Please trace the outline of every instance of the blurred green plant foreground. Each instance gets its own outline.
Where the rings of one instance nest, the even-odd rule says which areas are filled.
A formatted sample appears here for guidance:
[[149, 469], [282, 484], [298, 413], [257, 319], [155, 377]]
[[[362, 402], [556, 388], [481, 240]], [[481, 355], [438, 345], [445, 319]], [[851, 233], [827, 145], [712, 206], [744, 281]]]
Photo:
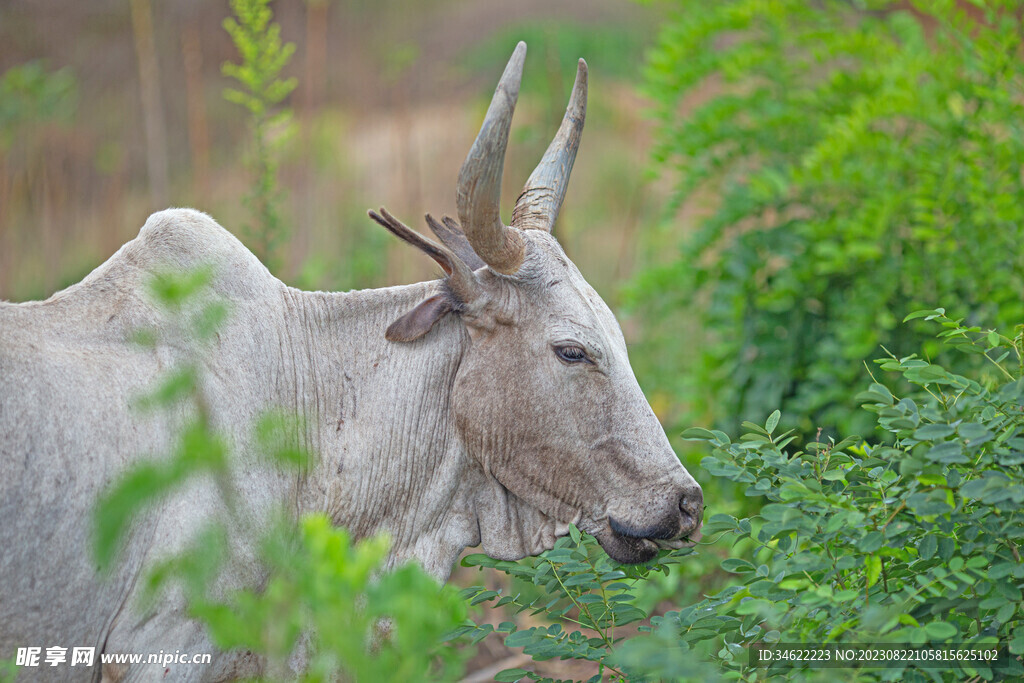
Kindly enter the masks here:
[[[678, 421], [711, 425], [683, 433], [706, 452], [699, 475], [709, 505], [703, 539], [694, 549], [664, 551], [645, 567], [618, 566], [576, 529], [550, 552], [515, 564], [472, 555], [463, 564], [494, 568], [513, 577], [512, 590], [438, 588], [414, 566], [381, 575], [387, 539], [355, 543], [320, 517], [281, 527], [265, 539], [266, 588], [214, 596], [205, 590], [230, 554], [223, 527], [211, 527], [200, 546], [155, 569], [153, 591], [178, 581], [220, 647], [246, 647], [267, 657], [267, 677], [282, 677], [298, 638], [306, 634], [310, 680], [455, 680], [460, 674], [470, 645], [495, 634], [537, 661], [559, 658], [590, 662], [594, 681], [807, 679], [886, 680], [998, 680], [1024, 677], [1017, 657], [1024, 653], [1024, 568], [1019, 549], [1024, 530], [1024, 258], [1020, 246], [1024, 221], [1022, 12], [1017, 2], [677, 1], [649, 56], [644, 84], [658, 115], [656, 167], [676, 191], [665, 216], [689, 209], [699, 224], [674, 255], [639, 275], [626, 292], [645, 339], [632, 358], [642, 384], [682, 406]], [[199, 471], [218, 478], [229, 455], [208, 421], [195, 364], [178, 369], [148, 400], [150, 410], [188, 403], [195, 416], [166, 468], [143, 464], [109, 492], [96, 513], [99, 563], [112, 562], [129, 516]], [[930, 669], [909, 666], [859, 670], [759, 669], [749, 667], [747, 645], [758, 643], [1002, 643], [1014, 656], [1008, 669], [965, 663]], [[199, 272], [157, 281], [153, 293], [198, 343], [231, 311], [202, 297], [209, 274]], [[283, 416], [270, 416], [257, 427], [273, 463], [302, 468], [309, 461], [288, 436], [300, 429]], [[254, 165], [261, 189], [251, 199], [257, 222], [273, 217], [265, 248], [280, 240], [271, 150], [260, 150]], [[534, 614], [532, 622], [466, 619], [467, 603]], [[497, 681], [548, 680], [525, 665], [496, 674]], [[231, 516], [231, 487], [219, 488]]]
[[[225, 512], [199, 532], [191, 547], [149, 569], [146, 601], [155, 600], [173, 584], [183, 589], [190, 615], [204, 623], [217, 647], [246, 649], [265, 657], [266, 680], [283, 680], [293, 675], [287, 662], [299, 650], [307, 661], [302, 680], [405, 681], [429, 675], [432, 680], [455, 680], [460, 653], [441, 647], [441, 638], [464, 618], [466, 608], [451, 587], [442, 588], [420, 568], [410, 564], [383, 573], [389, 542], [384, 536], [353, 544], [345, 530], [333, 527], [325, 515], [308, 516], [296, 523], [283, 514], [269, 532], [257, 532], [232, 483], [229, 446], [211, 423], [212, 407], [202, 391], [203, 355], [229, 308], [207, 291], [213, 272], [201, 269], [190, 273], [161, 275], [151, 283], [150, 294], [171, 325], [164, 335], [192, 341], [188, 359], [167, 373], [150, 394], [137, 399], [139, 410], [181, 412], [187, 416], [174, 451], [162, 460], [140, 463], [105, 493], [96, 508], [94, 546], [97, 565], [105, 572], [116, 562], [119, 548], [135, 517], [197, 477], [210, 476]], [[253, 426], [266, 465], [306, 470], [314, 456], [301, 448], [303, 428], [291, 415], [267, 414]], [[224, 590], [222, 576], [239, 560], [245, 542], [228, 542], [231, 536], [254, 540], [267, 578], [259, 589]], [[150, 347], [163, 342], [153, 330], [139, 330], [135, 342]]]

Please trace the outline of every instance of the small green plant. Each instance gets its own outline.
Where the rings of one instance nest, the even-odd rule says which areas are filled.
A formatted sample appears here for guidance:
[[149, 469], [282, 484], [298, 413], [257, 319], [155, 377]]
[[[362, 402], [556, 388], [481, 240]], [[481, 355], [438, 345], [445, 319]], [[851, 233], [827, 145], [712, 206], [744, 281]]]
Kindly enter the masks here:
[[390, 540], [382, 536], [354, 544], [345, 530], [333, 527], [325, 515], [311, 515], [301, 520], [297, 534], [293, 524], [283, 523], [263, 541], [260, 556], [269, 572], [268, 582], [259, 589], [236, 590], [226, 598], [216, 595], [210, 585], [225, 563], [223, 552], [229, 545], [222, 528], [211, 528], [186, 552], [157, 567], [150, 577], [151, 590], [158, 591], [172, 578], [183, 584], [191, 615], [206, 624], [216, 645], [223, 650], [244, 649], [265, 656], [264, 678], [271, 681], [295, 678], [288, 663], [307, 635], [304, 668], [297, 677], [304, 681], [348, 680], [363, 681], [458, 680], [464, 664], [462, 653], [442, 644], [443, 636], [465, 618], [466, 608], [453, 589], [441, 587], [413, 563], [383, 572]]
[[[211, 517], [183, 551], [149, 566], [140, 607], [153, 606], [170, 587], [180, 587], [186, 599], [188, 615], [204, 623], [213, 642], [222, 650], [245, 649], [262, 657], [268, 681], [295, 677], [288, 664], [298, 652], [304, 665], [298, 679], [311, 681], [342, 680], [370, 681], [455, 680], [462, 673], [463, 653], [442, 645], [442, 636], [464, 620], [466, 607], [451, 588], [440, 586], [413, 563], [387, 570], [389, 540], [382, 536], [355, 543], [343, 529], [334, 528], [324, 515], [311, 515], [298, 520], [282, 511], [269, 532], [254, 523], [233, 482], [231, 440], [214, 428], [216, 409], [203, 392], [203, 369], [210, 342], [230, 312], [226, 304], [209, 292], [214, 271], [202, 267], [189, 273], [160, 275], [152, 280], [149, 293], [167, 322], [158, 329], [138, 330], [134, 340], [146, 350], [169, 345], [180, 354], [178, 362], [137, 404], [140, 410], [179, 421], [180, 431], [169, 454], [135, 464], [103, 495], [94, 512], [94, 552], [99, 567], [108, 571], [117, 560], [119, 550], [134, 521], [196, 479], [210, 481], [221, 505], [211, 504]], [[308, 471], [315, 458], [301, 446], [304, 424], [285, 413], [269, 412], [254, 425], [260, 460], [245, 465]], [[260, 587], [223, 590], [223, 578], [254, 557], [267, 579]]]
[[279, 79], [279, 75], [296, 50], [294, 44], [281, 42], [279, 25], [272, 22], [273, 14], [268, 0], [231, 0], [231, 8], [237, 18], [225, 18], [224, 25], [241, 57], [241, 64], [226, 63], [221, 67], [224, 75], [236, 80], [241, 87], [224, 89], [224, 98], [243, 107], [249, 112], [253, 148], [248, 164], [255, 181], [245, 200], [254, 217], [247, 229], [254, 241], [253, 248], [257, 256], [273, 271], [281, 264], [277, 249], [286, 237], [287, 226], [281, 215], [281, 192], [278, 184], [275, 152], [291, 122], [292, 114], [289, 109], [274, 110], [297, 86], [296, 78]]

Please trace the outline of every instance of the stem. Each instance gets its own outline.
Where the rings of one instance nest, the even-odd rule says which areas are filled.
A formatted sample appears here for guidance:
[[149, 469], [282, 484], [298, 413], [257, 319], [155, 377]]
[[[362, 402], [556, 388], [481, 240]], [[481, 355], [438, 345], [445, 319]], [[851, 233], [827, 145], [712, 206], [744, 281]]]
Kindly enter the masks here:
[[[601, 596], [607, 612], [610, 617], [611, 621], [610, 625], [608, 629], [611, 634], [611, 638], [614, 639], [615, 620], [614, 613], [608, 605], [608, 600], [606, 591], [604, 585], [601, 581], [598, 581]], [[596, 575], [600, 575], [596, 567], [593, 562], [588, 560], [588, 562], [594, 570]]]
[[[578, 625], [583, 628], [590, 629], [592, 628], [582, 622], [563, 615], [559, 618], [570, 622]], [[509, 604], [526, 609], [530, 609], [530, 605], [523, 604], [523, 603], [516, 600], [513, 600], [506, 604]]]
[[610, 650], [613, 648], [613, 643], [610, 641], [605, 632], [600, 629], [587, 606], [579, 604], [574, 597], [564, 584], [558, 574], [556, 565], [552, 563], [552, 570], [554, 577], [559, 584], [565, 594], [576, 607], [579, 612], [585, 612], [591, 622], [593, 630], [597, 631]]
[[833, 568], [836, 572], [836, 580], [839, 585], [841, 589], [845, 590], [845, 584], [843, 580], [839, 574], [836, 566], [837, 562], [830, 549], [827, 545], [823, 545], [824, 548], [827, 555], [832, 563]]
[[896, 515], [906, 507], [906, 500], [900, 502], [900, 504], [892, 513], [883, 525], [881, 530], [884, 531], [891, 522], [892, 522]]

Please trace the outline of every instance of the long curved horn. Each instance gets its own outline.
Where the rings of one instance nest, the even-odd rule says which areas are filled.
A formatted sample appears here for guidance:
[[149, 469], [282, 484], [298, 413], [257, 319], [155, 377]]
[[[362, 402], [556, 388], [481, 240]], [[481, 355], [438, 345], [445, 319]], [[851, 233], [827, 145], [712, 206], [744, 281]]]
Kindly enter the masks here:
[[519, 229], [541, 229], [551, 232], [565, 196], [571, 171], [575, 160], [585, 120], [587, 97], [587, 63], [580, 58], [576, 78], [565, 115], [559, 129], [540, 162], [532, 173], [516, 203], [512, 217], [512, 226]]
[[520, 41], [514, 51], [499, 82], [478, 135], [459, 173], [457, 192], [457, 207], [460, 221], [465, 234], [476, 253], [494, 270], [508, 275], [517, 271], [524, 257], [524, 242], [517, 231], [504, 225], [500, 217], [500, 193], [504, 159], [511, 121], [518, 95], [527, 45]]

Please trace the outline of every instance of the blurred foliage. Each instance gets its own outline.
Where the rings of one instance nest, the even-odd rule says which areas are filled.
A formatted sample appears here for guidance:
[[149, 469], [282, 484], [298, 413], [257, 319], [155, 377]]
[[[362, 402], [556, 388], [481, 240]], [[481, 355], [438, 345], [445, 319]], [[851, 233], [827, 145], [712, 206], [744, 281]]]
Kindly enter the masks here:
[[[537, 557], [518, 562], [500, 561], [479, 553], [463, 558], [462, 566], [492, 568], [537, 587], [532, 600], [521, 592], [502, 596], [500, 590], [488, 590], [482, 586], [470, 586], [460, 593], [472, 605], [493, 602], [492, 608], [508, 607], [514, 615], [527, 611], [553, 623], [548, 626], [521, 627], [513, 621], [502, 622], [496, 628], [488, 623], [479, 625], [471, 620], [451, 633], [449, 638], [468, 637], [474, 644], [493, 632], [507, 634], [503, 640], [509, 648], [521, 648], [537, 662], [555, 658], [587, 660], [598, 664], [598, 673], [589, 680], [594, 683], [604, 680], [629, 681], [628, 674], [611, 665], [611, 658], [621, 637], [616, 630], [646, 618], [649, 614], [634, 603], [640, 593], [635, 589], [654, 573], [668, 574], [669, 568], [693, 552], [690, 548], [660, 551], [657, 559], [645, 565], [625, 565], [610, 559], [600, 548], [594, 538], [571, 526], [569, 536], [558, 539], [553, 548]], [[531, 671], [517, 668], [504, 670], [495, 676], [495, 681], [516, 681], [522, 678], [550, 683], [552, 679], [541, 676]]]
[[783, 409], [785, 423], [810, 437], [818, 427], [861, 432], [871, 426], [866, 415], [852, 415], [844, 401], [859, 380], [862, 363], [882, 345], [900, 357], [923, 346], [927, 358], [941, 350], [926, 340], [921, 324], [898, 325], [902, 311], [951, 302], [966, 319], [1004, 327], [1024, 319], [1024, 250], [1024, 187], [1019, 164], [1024, 155], [1021, 42], [1024, 37], [1018, 3], [1006, 1], [824, 2], [736, 0], [711, 4], [678, 0], [647, 62], [646, 91], [654, 101], [658, 124], [655, 158], [660, 172], [673, 180], [675, 193], [668, 212], [699, 204], [697, 225], [675, 257], [637, 277], [629, 297], [647, 321], [647, 354], [637, 362], [652, 389], [673, 396], [694, 419], [721, 427]]
[[382, 536], [353, 543], [345, 530], [333, 526], [325, 515], [304, 516], [296, 535], [293, 524], [283, 524], [264, 540], [260, 555], [271, 576], [261, 588], [233, 591], [225, 600], [210, 589], [224, 561], [221, 555], [230, 545], [221, 528], [200, 536], [188, 551], [159, 566], [150, 578], [153, 585], [163, 585], [171, 575], [184, 583], [190, 614], [206, 624], [218, 649], [244, 649], [267, 656], [264, 675], [268, 681], [295, 678], [288, 665], [297, 649], [305, 654], [305, 668], [298, 679], [308, 681], [365, 681], [458, 680], [464, 665], [460, 651], [442, 645], [442, 637], [465, 617], [466, 607], [453, 589], [441, 589], [436, 581], [412, 563], [385, 572], [389, 540]]
[[[226, 303], [209, 293], [214, 271], [205, 267], [188, 273], [159, 275], [150, 284], [150, 296], [165, 317], [166, 327], [137, 331], [135, 341], [147, 349], [169, 344], [184, 355], [147, 394], [137, 399], [139, 409], [162, 412], [170, 420], [185, 415], [170, 454], [134, 465], [103, 494], [94, 511], [93, 552], [100, 568], [109, 573], [133, 524], [139, 517], [191, 484], [204, 481], [213, 485], [207, 500], [211, 517], [180, 553], [162, 559], [146, 570], [144, 606], [151, 606], [174, 586], [182, 587], [189, 615], [203, 622], [213, 642], [222, 650], [245, 649], [264, 658], [267, 681], [294, 677], [289, 661], [305, 662], [300, 681], [353, 680], [366, 681], [455, 680], [462, 674], [464, 654], [442, 644], [442, 637], [465, 619], [465, 605], [452, 588], [442, 587], [414, 563], [392, 568], [388, 559], [389, 540], [382, 536], [354, 543], [345, 530], [334, 528], [324, 515], [311, 515], [296, 521], [283, 513], [277, 523], [254, 520], [234, 484], [230, 440], [213, 427], [216, 408], [207, 402], [203, 388], [204, 358], [213, 337], [229, 313]], [[265, 466], [307, 472], [316, 462], [302, 446], [305, 426], [291, 416], [269, 412], [254, 424], [255, 441]], [[257, 588], [232, 588], [241, 567], [251, 565], [254, 555], [266, 580]]]
[[273, 15], [267, 0], [231, 0], [231, 7], [238, 20], [228, 17], [223, 24], [241, 57], [241, 64], [226, 63], [221, 67], [224, 75], [236, 80], [242, 89], [226, 88], [224, 98], [245, 108], [249, 113], [253, 148], [247, 164], [256, 181], [244, 200], [255, 220], [247, 228], [254, 252], [272, 272], [282, 265], [277, 250], [287, 235], [287, 227], [281, 215], [282, 193], [278, 185], [276, 149], [289, 131], [292, 114], [288, 109], [274, 110], [298, 85], [295, 77], [282, 80], [277, 77], [294, 54], [295, 44], [281, 42], [279, 25], [271, 22]]
[[149, 282], [149, 296], [158, 308], [168, 314], [170, 325], [166, 331], [144, 328], [135, 331], [132, 341], [144, 349], [156, 349], [161, 342], [172, 340], [177, 348], [185, 349], [185, 357], [156, 382], [151, 391], [134, 399], [136, 409], [148, 412], [185, 410], [185, 418], [169, 458], [139, 462], [103, 493], [93, 512], [93, 544], [94, 558], [100, 571], [106, 574], [110, 571], [135, 518], [176, 490], [194, 476], [219, 472], [226, 467], [227, 447], [221, 436], [215, 433], [210, 423], [210, 411], [200, 387], [202, 352], [227, 313], [226, 303], [208, 294], [213, 272], [211, 268], [199, 268], [183, 274], [165, 273], [156, 276]]
[[26, 126], [37, 125], [45, 122], [70, 123], [75, 115], [78, 96], [76, 78], [69, 68], [65, 68], [54, 71], [47, 71], [43, 62], [34, 61], [9, 68], [0, 77], [0, 149], [8, 150], [16, 139], [22, 134]]
[[16, 681], [20, 667], [16, 666], [16, 656], [4, 659], [0, 659], [0, 683], [13, 683]]
[[[652, 679], [674, 680], [687, 672], [678, 664], [697, 643], [714, 642], [713, 657], [729, 678], [754, 681], [767, 671], [750, 669], [745, 648], [754, 643], [961, 643], [973, 645], [1007, 644], [1014, 655], [1024, 654], [1024, 567], [1018, 549], [1024, 534], [1024, 326], [1017, 326], [1012, 337], [950, 319], [940, 309], [907, 316], [941, 323], [940, 341], [976, 375], [974, 358], [997, 368], [998, 378], [980, 382], [914, 356], [876, 360], [882, 370], [897, 374], [916, 391], [900, 399], [876, 381], [858, 397], [893, 443], [869, 444], [856, 437], [792, 448], [792, 432], [777, 433], [780, 413], [774, 411], [763, 426], [746, 422], [743, 438], [734, 442], [722, 431], [693, 428], [684, 436], [709, 443], [713, 450], [703, 463], [708, 472], [746, 486], [746, 495], [764, 502], [759, 513], [743, 519], [715, 514], [704, 524], [704, 534], [723, 534], [722, 540], [750, 539], [758, 543], [755, 552], [735, 554], [720, 564], [743, 581], [688, 607], [652, 620], [655, 643], [631, 642], [623, 646], [624, 656]], [[959, 664], [932, 670], [902, 666], [860, 671], [858, 680], [997, 680], [1024, 675], [1020, 661], [1011, 661], [1009, 670]], [[676, 650], [653, 660], [629, 656], [634, 646], [647, 653], [656, 644]], [[771, 674], [798, 680], [807, 672], [783, 668]]]
[[[12, 214], [29, 202], [32, 195], [20, 196], [10, 190], [39, 184], [47, 177], [46, 161], [54, 149], [61, 145], [63, 138], [57, 132], [63, 133], [71, 128], [77, 112], [79, 96], [78, 81], [71, 69], [67, 67], [56, 70], [48, 70], [44, 61], [36, 60], [9, 68], [0, 77], [0, 194], [6, 202], [2, 214]], [[0, 235], [4, 228], [0, 224]]]

